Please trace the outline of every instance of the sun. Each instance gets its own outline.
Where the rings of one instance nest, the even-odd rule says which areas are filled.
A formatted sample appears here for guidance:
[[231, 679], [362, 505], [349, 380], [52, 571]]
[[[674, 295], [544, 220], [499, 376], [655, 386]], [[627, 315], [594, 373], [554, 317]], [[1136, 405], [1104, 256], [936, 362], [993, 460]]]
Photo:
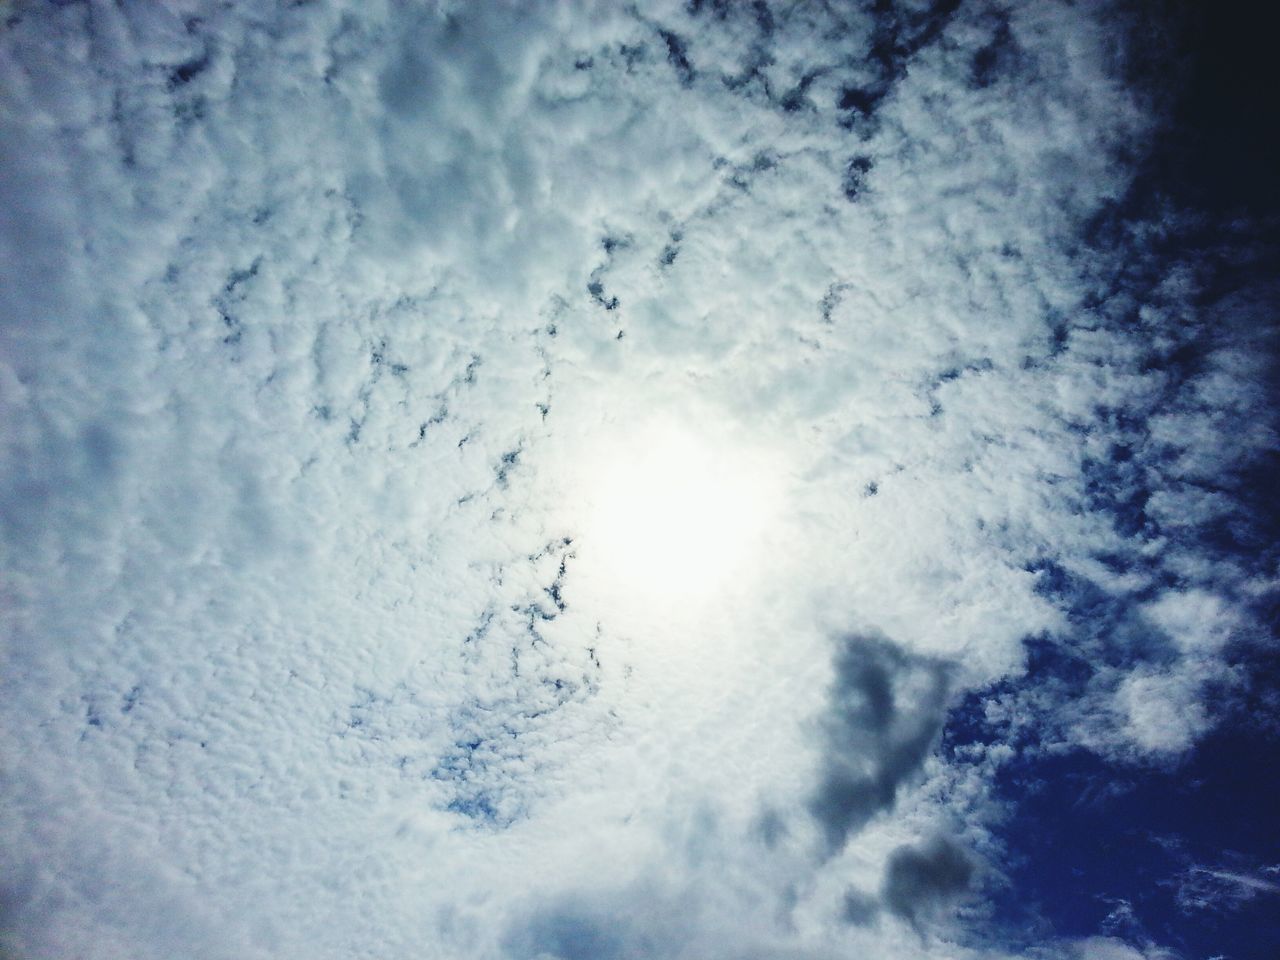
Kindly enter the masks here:
[[750, 449], [709, 431], [671, 420], [653, 422], [627, 435], [599, 444], [582, 483], [584, 527], [580, 545], [582, 559], [593, 567], [593, 573], [619, 591], [651, 601], [678, 601], [711, 594], [745, 573], [759, 558], [762, 537], [775, 515], [780, 491], [777, 465], [760, 451]]

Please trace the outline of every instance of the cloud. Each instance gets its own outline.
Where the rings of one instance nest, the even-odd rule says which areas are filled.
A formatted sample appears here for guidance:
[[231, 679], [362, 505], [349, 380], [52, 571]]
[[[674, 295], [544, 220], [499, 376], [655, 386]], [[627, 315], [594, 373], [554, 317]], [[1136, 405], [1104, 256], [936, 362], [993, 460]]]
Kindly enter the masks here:
[[1076, 945], [1076, 955], [1082, 960], [1164, 960], [1177, 956], [1169, 951], [1152, 946], [1139, 948], [1117, 938], [1107, 937], [1092, 937], [1079, 941]]
[[974, 865], [960, 847], [945, 838], [939, 837], [922, 846], [902, 846], [893, 852], [888, 861], [882, 894], [886, 906], [898, 916], [915, 923], [953, 903], [969, 890], [975, 873]]
[[1186, 911], [1207, 910], [1231, 912], [1259, 897], [1280, 895], [1280, 885], [1273, 878], [1279, 871], [1274, 867], [1251, 871], [1197, 865], [1187, 869], [1178, 877], [1177, 894], [1179, 905]]
[[1116, 695], [1123, 707], [1128, 724], [1127, 733], [1140, 748], [1147, 751], [1179, 753], [1186, 750], [1208, 726], [1208, 721], [1189, 678], [1136, 672], [1126, 676]]
[[563, 960], [613, 959], [637, 956], [669, 957], [697, 955], [695, 946], [689, 941], [697, 936], [696, 907], [686, 898], [667, 900], [654, 896], [655, 891], [640, 888], [602, 902], [570, 902], [542, 909], [508, 937], [507, 947], [513, 957], [532, 958], [553, 957]]
[[947, 712], [948, 680], [945, 664], [902, 652], [883, 638], [852, 636], [843, 640], [837, 657], [829, 704], [824, 719], [825, 751], [817, 788], [809, 801], [809, 808], [819, 825], [832, 852], [876, 814], [891, 807], [901, 786], [920, 770], [939, 736]]
[[[1266, 292], [1222, 294], [1204, 264], [1241, 261], [1247, 236], [1170, 255], [1196, 217], [1126, 213], [1125, 198], [1163, 119], [1126, 69], [1136, 24], [1108, 3], [785, 5], [318, 2], [280, 6], [183, 0], [169, 5], [9, 4], [0, 36], [0, 625], [5, 950], [28, 957], [673, 956], [1000, 955], [999, 947], [965, 947], [946, 910], [972, 881], [951, 830], [967, 814], [978, 837], [1000, 814], [984, 792], [1004, 752], [1084, 748], [1118, 762], [1188, 752], [1216, 722], [1215, 697], [1237, 689], [1239, 645], [1260, 640], [1275, 581], [1258, 484], [1273, 446]], [[609, 500], [593, 487], [657, 425], [773, 478], [769, 521], [705, 597], [656, 600], [602, 570], [586, 504]], [[936, 751], [955, 702], [981, 701], [997, 742], [973, 762]]]

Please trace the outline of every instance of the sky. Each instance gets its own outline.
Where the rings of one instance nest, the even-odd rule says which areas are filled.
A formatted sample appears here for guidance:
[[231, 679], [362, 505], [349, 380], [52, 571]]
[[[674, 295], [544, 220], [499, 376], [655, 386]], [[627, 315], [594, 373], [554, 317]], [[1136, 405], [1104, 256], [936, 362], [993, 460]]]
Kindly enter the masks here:
[[1277, 394], [1280, 390], [1280, 149], [1267, 88], [1270, 39], [1252, 6], [1121, 0], [648, 1], [5, 0], [0, 19], [0, 955], [7, 960], [840, 960], [1267, 960], [1280, 951], [1280, 706]]

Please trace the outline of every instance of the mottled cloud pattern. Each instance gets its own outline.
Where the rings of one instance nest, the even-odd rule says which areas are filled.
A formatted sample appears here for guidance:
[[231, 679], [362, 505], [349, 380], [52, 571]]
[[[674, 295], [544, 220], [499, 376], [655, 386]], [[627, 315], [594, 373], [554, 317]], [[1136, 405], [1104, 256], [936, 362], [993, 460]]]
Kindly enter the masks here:
[[[1202, 761], [1201, 746], [1247, 714], [1261, 737], [1280, 731], [1266, 677], [1276, 596], [1275, 516], [1265, 487], [1276, 465], [1274, 286], [1256, 279], [1271, 255], [1247, 209], [1219, 217], [1152, 186], [1151, 161], [1176, 125], [1173, 27], [1126, 4], [1057, 2], [729, 3], [68, 2], [0, 4], [0, 732], [0, 952], [19, 958], [550, 958], [1177, 957], [1192, 946], [1131, 889], [1098, 891], [1099, 920], [1077, 927], [1060, 918], [1028, 824], [1109, 811]], [[726, 482], [757, 483], [770, 511], [701, 594], [669, 598], [670, 583], [613, 576], [590, 509], [610, 468], [644, 458], [666, 434], [712, 452]], [[1159, 835], [1163, 859], [1150, 883], [1182, 916], [1232, 918], [1276, 900], [1275, 860], [1241, 833], [1206, 851], [1172, 825]], [[657, 568], [690, 549], [677, 528], [647, 564]]]

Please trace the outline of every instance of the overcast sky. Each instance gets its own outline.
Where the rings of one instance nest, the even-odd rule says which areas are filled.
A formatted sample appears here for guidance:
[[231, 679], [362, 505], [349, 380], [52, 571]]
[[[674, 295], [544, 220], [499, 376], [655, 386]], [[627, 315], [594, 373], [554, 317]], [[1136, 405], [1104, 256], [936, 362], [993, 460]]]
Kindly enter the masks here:
[[1230, 28], [1176, 4], [1042, 0], [531, 2], [6, 0], [0, 10], [0, 956], [17, 960], [632, 960], [1002, 960], [1265, 960], [1279, 947], [1277, 607], [1277, 194], [1259, 28], [1235, 10]]

